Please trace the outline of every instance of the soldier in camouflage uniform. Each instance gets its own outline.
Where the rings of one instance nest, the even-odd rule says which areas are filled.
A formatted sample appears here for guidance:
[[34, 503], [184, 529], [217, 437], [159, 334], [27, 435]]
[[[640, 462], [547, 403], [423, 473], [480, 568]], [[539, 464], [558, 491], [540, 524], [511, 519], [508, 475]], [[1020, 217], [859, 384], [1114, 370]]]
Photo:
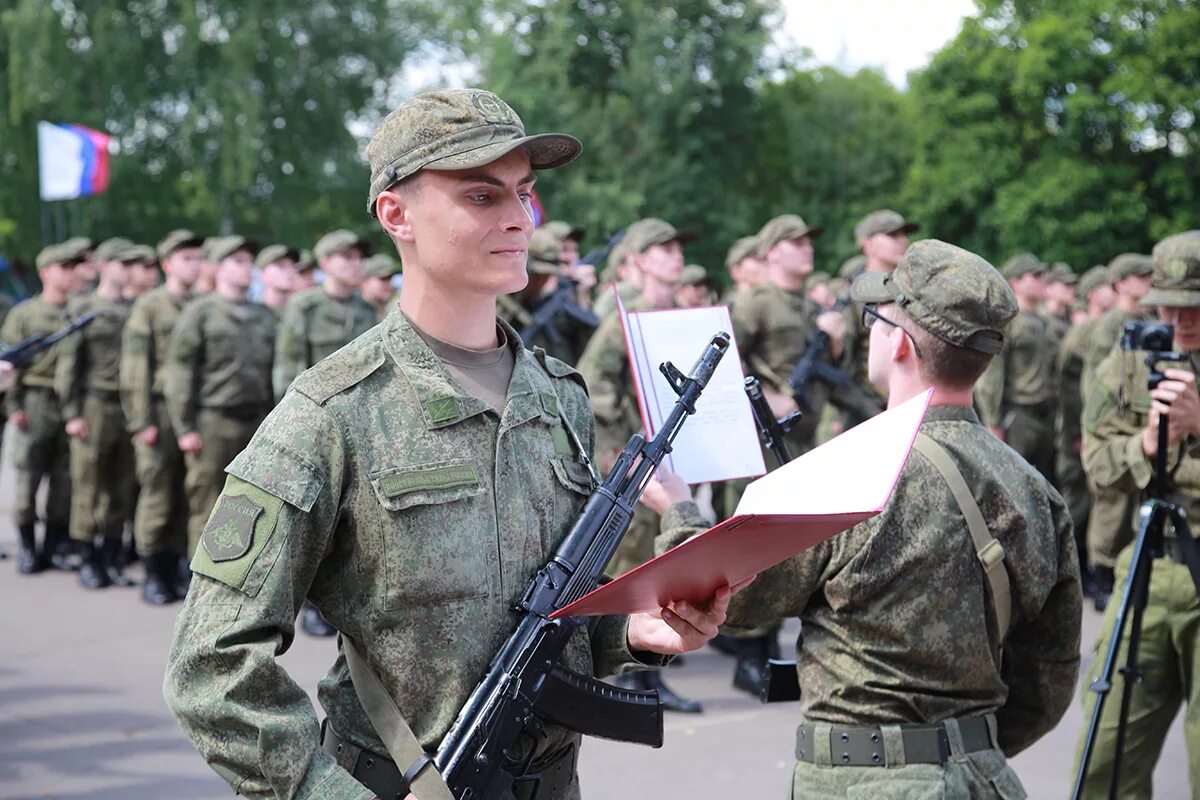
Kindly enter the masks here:
[[392, 306], [398, 299], [398, 292], [393, 286], [393, 278], [401, 272], [400, 266], [396, 259], [386, 254], [381, 253], [372, 256], [364, 261], [364, 279], [361, 290], [362, 298], [373, 306], [380, 321], [386, 317]]
[[1069, 265], [1060, 262], [1053, 265], [1047, 272], [1045, 294], [1041, 312], [1050, 324], [1056, 340], [1060, 345], [1071, 324], [1071, 314], [1076, 298], [1076, 286], [1079, 278]]
[[[1132, 495], [1145, 490], [1154, 480], [1159, 414], [1169, 415], [1170, 479], [1172, 498], [1182, 505], [1190, 521], [1200, 516], [1200, 463], [1194, 442], [1200, 437], [1200, 397], [1195, 386], [1200, 357], [1200, 230], [1190, 231], [1160, 241], [1153, 250], [1152, 288], [1142, 297], [1142, 305], [1157, 309], [1160, 320], [1175, 327], [1175, 349], [1188, 355], [1187, 361], [1164, 371], [1166, 379], [1151, 394], [1147, 385], [1149, 374], [1142, 355], [1114, 350], [1096, 371], [1096, 384], [1085, 405], [1083, 460], [1090, 479], [1103, 488]], [[1200, 793], [1200, 603], [1181, 542], [1167, 526], [1163, 556], [1153, 560], [1139, 650], [1142, 678], [1133, 684], [1118, 798], [1149, 798], [1152, 794], [1152, 775], [1164, 741], [1181, 704], [1186, 704], [1183, 724], [1193, 797]], [[1102, 711], [1096, 745], [1083, 783], [1083, 798], [1108, 798], [1123, 680], [1117, 677]], [[1115, 626], [1118, 604], [1111, 604], [1105, 616], [1096, 652], [1106, 653]], [[1116, 563], [1116, 575], [1123, 585], [1130, 570], [1132, 548], [1124, 544]], [[1084, 718], [1090, 718], [1097, 694], [1083, 691]], [[1102, 661], [1097, 659], [1085, 686], [1095, 678]], [[1130, 629], [1126, 625], [1122, 651], [1126, 648]], [[1117, 662], [1123, 665], [1126, 655], [1121, 651]]]
[[[633, 434], [644, 430], [625, 344], [623, 322], [619, 314], [610, 314], [603, 321], [583, 353], [578, 366], [589, 388], [596, 425], [596, 450], [606, 470]], [[645, 218], [630, 224], [621, 243], [639, 277], [640, 294], [624, 307], [628, 312], [675, 306], [675, 293], [684, 266], [682, 240], [685, 236], [669, 223], [658, 218]], [[628, 530], [607, 569], [613, 575], [623, 574], [653, 557], [654, 538], [661, 524], [659, 516], [645, 506], [639, 506]], [[623, 684], [629, 689], [658, 690], [666, 708], [687, 713], [698, 713], [703, 709], [698, 702], [681, 697], [664, 684], [658, 671], [638, 671], [623, 677]]]
[[980, 418], [995, 435], [1010, 445], [1045, 476], [1052, 481], [1054, 463], [1055, 367], [1058, 343], [1053, 326], [1037, 311], [1045, 294], [1046, 265], [1031, 254], [1023, 253], [1008, 260], [1000, 271], [1014, 290], [1020, 309], [1008, 331], [1005, 349], [990, 364], [977, 386], [976, 397]]
[[217, 263], [214, 292], [190, 303], [182, 312], [173, 329], [168, 350], [163, 387], [168, 412], [186, 465], [185, 489], [188, 500], [188, 556], [194, 555], [201, 531], [223, 486], [225, 466], [244, 448], [274, 403], [271, 381], [275, 325], [273, 314], [263, 306], [246, 300], [253, 276], [255, 245], [240, 236], [226, 236], [210, 241], [209, 256]]
[[255, 265], [259, 271], [263, 290], [262, 303], [272, 314], [277, 325], [289, 299], [298, 291], [299, 280], [296, 265], [300, 252], [281, 244], [272, 244], [261, 249], [255, 259]]
[[99, 315], [86, 327], [60, 344], [55, 380], [67, 434], [70, 438], [70, 467], [72, 491], [70, 534], [84, 558], [77, 577], [84, 588], [95, 589], [115, 584], [129, 587], [133, 582], [123, 574], [122, 535], [132, 515], [132, 488], [129, 478], [133, 471], [134, 457], [120, 400], [119, 375], [122, 333], [132, 305], [123, 295], [131, 263], [140, 263], [145, 254], [128, 240], [114, 238], [101, 243], [94, 252], [100, 280], [95, 291], [72, 299], [68, 307], [72, 319], [94, 312]]
[[[1141, 305], [1141, 300], [1150, 289], [1153, 260], [1148, 254], [1124, 253], [1114, 258], [1108, 266], [1116, 298], [1115, 305], [1096, 322], [1090, 333], [1083, 358], [1081, 385], [1085, 401], [1096, 381], [1098, 366], [1117, 347], [1125, 322], [1154, 320], [1154, 313]], [[1136, 501], [1129, 493], [1105, 488], [1089, 477], [1092, 502], [1087, 533], [1088, 551], [1094, 583], [1094, 600], [1097, 611], [1105, 610], [1113, 586], [1115, 561], [1120, 551], [1133, 539], [1132, 522]]]
[[721, 299], [722, 303], [733, 306], [740, 297], [748, 295], [750, 291], [766, 283], [766, 266], [757, 255], [757, 240], [755, 236], [745, 236], [736, 240], [727, 253], [726, 264], [732, 283]]
[[[1005, 328], [1017, 312], [1016, 298], [992, 266], [972, 253], [934, 239], [913, 243], [894, 272], [862, 275], [852, 290], [870, 328], [870, 374], [894, 407], [932, 387], [934, 394], [914, 448], [883, 513], [763, 573], [730, 604], [727, 628], [758, 625], [780, 614], [801, 618], [805, 637], [797, 653], [801, 700], [792, 797], [855, 797], [1024, 798], [1019, 780], [1006, 761], [1052, 729], [1069, 705], [1078, 679], [1081, 599], [1070, 520], [1061, 498], [1038, 472], [987, 432], [972, 409], [972, 386], [1003, 343]], [[950, 481], [962, 481], [972, 510], [962, 508]], [[659, 550], [680, 542], [688, 531], [660, 536]], [[998, 541], [1003, 559], [993, 560]], [[971, 515], [983, 516], [972, 530]]]
[[679, 286], [676, 291], [676, 305], [682, 308], [692, 308], [712, 305], [714, 297], [709, 282], [707, 271], [700, 265], [693, 264], [685, 266], [681, 274]]
[[633, 255], [622, 238], [610, 251], [606, 266], [599, 279], [599, 290], [592, 308], [594, 312], [602, 321], [615, 311], [617, 307], [614, 289], [624, 305], [631, 302], [641, 293], [640, 276], [633, 262]]
[[124, 299], [131, 303], [147, 292], [158, 286], [160, 277], [157, 255], [153, 247], [138, 244], [133, 246], [129, 254], [130, 260], [126, 260], [127, 275], [123, 293]]
[[193, 299], [191, 290], [201, 271], [203, 238], [181, 228], [168, 234], [156, 248], [166, 277], [164, 284], [145, 293], [134, 303], [123, 333], [119, 374], [122, 404], [133, 440], [139, 493], [134, 518], [134, 533], [138, 553], [147, 568], [141, 596], [148, 604], [161, 605], [182, 598], [187, 545], [187, 502], [184, 488], [185, 466], [163, 397], [166, 359], [172, 331], [186, 303]]
[[297, 293], [313, 287], [317, 285], [316, 278], [316, 262], [310, 250], [300, 250], [298, 258], [296, 262], [297, 278], [295, 292]]
[[1080, 560], [1080, 572], [1085, 595], [1094, 595], [1094, 587], [1087, 555], [1087, 535], [1091, 496], [1081, 459], [1082, 443], [1081, 419], [1084, 387], [1081, 382], [1084, 358], [1095, 325], [1114, 299], [1109, 271], [1106, 266], [1097, 266], [1082, 275], [1077, 284], [1078, 294], [1087, 305], [1087, 318], [1071, 327], [1060, 344], [1057, 366], [1059, 387], [1056, 438], [1056, 462], [1055, 471], [1058, 487], [1070, 511]]
[[[17, 371], [13, 384], [6, 395], [6, 407], [10, 422], [17, 432], [13, 446], [13, 464], [17, 472], [15, 519], [20, 538], [20, 550], [17, 567], [22, 575], [39, 572], [50, 566], [61, 569], [71, 568], [67, 559], [70, 499], [69, 448], [58, 395], [54, 388], [59, 343], [39, 354], [27, 368]], [[83, 260], [88, 248], [81, 242], [52, 245], [39, 252], [36, 263], [44, 291], [17, 305], [6, 316], [0, 336], [5, 346], [13, 346], [33, 336], [54, 333], [69, 324], [68, 297], [75, 285], [74, 267]], [[48, 484], [44, 520], [44, 536], [40, 550], [36, 547], [35, 528], [37, 520], [36, 495], [44, 479]]]
[[[402, 251], [408, 290], [385, 321], [299, 378], [241, 455], [228, 468], [229, 478], [194, 559], [196, 577], [178, 622], [163, 688], [168, 704], [195, 745], [232, 788], [249, 797], [404, 798], [408, 787], [369, 718], [341, 654], [320, 686], [319, 700], [328, 717], [320, 728], [308, 696], [275, 660], [291, 643], [300, 600], [311, 597], [343, 634], [338, 648], [355, 654], [381, 685], [389, 723], [410, 728], [425, 749], [435, 748], [517, 620], [512, 609], [535, 571], [551, 556], [594, 485], [588, 467], [593, 424], [583, 383], [573, 368], [522, 348], [514, 330], [495, 319], [495, 297], [524, 285], [525, 246], [532, 229], [529, 195], [533, 170], [561, 165], [579, 153], [579, 142], [560, 133], [526, 137], [515, 114], [496, 95], [478, 90], [454, 90], [418, 95], [387, 117], [368, 147], [372, 176], [368, 208]], [[686, 604], [663, 616], [607, 617], [579, 630], [565, 653], [564, 665], [591, 675], [662, 663], [660, 655], [701, 647], [724, 618], [725, 592], [703, 608]], [[535, 800], [579, 797], [574, 766], [580, 735], [549, 724], [544, 737], [520, 743], [541, 779], [517, 779], [516, 796]]]
[[276, 397], [280, 398], [297, 375], [368, 330], [377, 323], [376, 310], [358, 294], [363, 278], [363, 258], [370, 253], [367, 242], [353, 232], [344, 229], [331, 232], [320, 239], [313, 250], [325, 276], [323, 283], [297, 293], [285, 308], [276, 343], [273, 385]]

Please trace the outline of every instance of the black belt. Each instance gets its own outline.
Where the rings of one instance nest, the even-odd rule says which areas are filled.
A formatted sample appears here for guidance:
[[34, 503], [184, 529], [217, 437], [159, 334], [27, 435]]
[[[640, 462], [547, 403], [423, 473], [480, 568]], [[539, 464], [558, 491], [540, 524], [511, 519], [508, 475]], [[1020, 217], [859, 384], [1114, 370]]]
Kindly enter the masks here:
[[266, 416], [270, 409], [264, 405], [251, 404], [225, 407], [213, 406], [201, 406], [200, 410], [211, 413], [216, 413], [236, 421], [249, 421]]
[[[339, 736], [326, 721], [322, 725], [322, 748], [336, 758], [339, 764], [357, 781], [383, 800], [403, 800], [409, 792], [409, 787], [400, 770], [390, 758], [359, 747]], [[518, 800], [556, 800], [566, 794], [575, 776], [577, 755], [575, 744], [571, 745], [534, 763], [529, 773], [516, 777], [513, 786], [514, 797]]]
[[[807, 763], [818, 764], [817, 749], [825, 744], [818, 741], [818, 729], [828, 728], [828, 742], [831, 766], [881, 767], [888, 766], [883, 730], [878, 727], [851, 727], [805, 722], [798, 727], [796, 754], [798, 759]], [[929, 725], [907, 724], [899, 725], [904, 763], [946, 764], [952, 755], [948, 733], [943, 723]], [[997, 744], [990, 733], [988, 717], [971, 717], [958, 720], [965, 753], [997, 748]]]
[[106, 389], [95, 387], [89, 387], [85, 390], [87, 394], [108, 401], [120, 401], [120, 392], [116, 389]]

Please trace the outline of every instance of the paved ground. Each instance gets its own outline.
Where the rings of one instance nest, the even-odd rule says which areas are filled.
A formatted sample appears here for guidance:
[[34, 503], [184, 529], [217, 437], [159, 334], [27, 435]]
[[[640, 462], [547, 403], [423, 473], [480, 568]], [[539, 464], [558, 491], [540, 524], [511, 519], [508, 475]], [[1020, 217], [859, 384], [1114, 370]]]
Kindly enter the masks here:
[[[231, 796], [228, 788], [198, 757], [167, 712], [159, 691], [176, 608], [151, 608], [138, 601], [135, 588], [85, 593], [70, 574], [52, 573], [30, 578], [17, 576], [11, 560], [0, 563], [0, 796], [4, 800], [207, 800]], [[691, 655], [684, 666], [670, 670], [668, 681], [681, 692], [706, 703], [703, 716], [668, 716], [665, 747], [661, 751], [589, 740], [581, 757], [582, 781], [588, 800], [634, 797], [677, 798], [786, 798], [793, 756], [794, 706], [763, 706], [728, 687], [732, 662], [713, 651]], [[1014, 762], [1032, 798], [1063, 798], [1069, 793], [1071, 761], [1083, 721], [1076, 702], [1058, 728]], [[313, 689], [332, 659], [333, 642], [300, 636], [282, 661], [302, 685]], [[1178, 718], [1156, 773], [1156, 797], [1187, 797], [1185, 748]], [[11, 469], [5, 469], [0, 489], [0, 546], [13, 550], [16, 538], [7, 521], [12, 488]], [[1084, 642], [1092, 643], [1100, 618], [1090, 611], [1085, 616]]]

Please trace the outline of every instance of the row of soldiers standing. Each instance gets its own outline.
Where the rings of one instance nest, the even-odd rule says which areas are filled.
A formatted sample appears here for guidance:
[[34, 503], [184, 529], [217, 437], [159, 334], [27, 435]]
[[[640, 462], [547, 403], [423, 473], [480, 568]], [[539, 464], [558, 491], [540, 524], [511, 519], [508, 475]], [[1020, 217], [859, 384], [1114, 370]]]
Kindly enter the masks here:
[[[261, 248], [241, 235], [205, 238], [177, 229], [152, 248], [117, 237], [95, 246], [83, 237], [45, 248], [36, 261], [43, 291], [7, 311], [0, 334], [7, 346], [58, 330], [87, 313], [98, 312], [91, 324], [47, 350], [17, 374], [6, 400], [6, 412], [16, 431], [13, 460], [17, 473], [16, 521], [20, 536], [19, 573], [30, 574], [49, 568], [78, 569], [80, 583], [89, 589], [132, 584], [122, 570], [128, 556], [121, 542], [129, 523], [147, 574], [141, 595], [149, 604], [168, 604], [186, 594], [191, 554], [224, 481], [224, 470], [298, 374], [375, 325], [392, 303], [397, 262], [386, 255], [370, 256], [368, 244], [350, 231], [337, 230], [319, 239], [311, 254], [276, 244]], [[42, 540], [37, 542], [36, 493], [44, 480], [48, 485]], [[263, 302], [249, 301], [257, 269]], [[325, 278], [316, 284], [317, 265]]]

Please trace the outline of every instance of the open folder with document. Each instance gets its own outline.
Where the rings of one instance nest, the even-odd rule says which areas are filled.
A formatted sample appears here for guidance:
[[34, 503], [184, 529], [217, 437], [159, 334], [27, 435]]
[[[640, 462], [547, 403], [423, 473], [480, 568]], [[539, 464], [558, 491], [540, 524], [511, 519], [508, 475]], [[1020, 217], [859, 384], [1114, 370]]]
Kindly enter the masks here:
[[720, 586], [736, 584], [884, 510], [912, 446], [932, 394], [932, 389], [859, 425], [750, 484], [733, 517], [692, 538], [668, 552], [632, 570], [554, 613], [555, 617], [621, 614], [657, 610], [672, 600], [704, 601]]

